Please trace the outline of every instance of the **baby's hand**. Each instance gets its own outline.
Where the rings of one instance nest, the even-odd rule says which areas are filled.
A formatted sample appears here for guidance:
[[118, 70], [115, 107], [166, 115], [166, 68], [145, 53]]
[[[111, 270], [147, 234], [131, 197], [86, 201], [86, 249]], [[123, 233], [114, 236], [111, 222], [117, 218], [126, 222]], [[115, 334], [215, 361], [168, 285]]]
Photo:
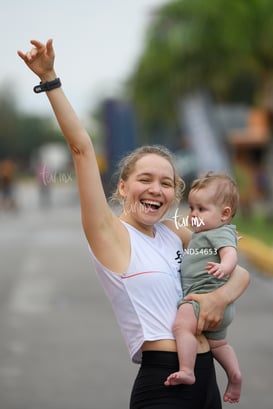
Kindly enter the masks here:
[[225, 275], [225, 271], [223, 267], [220, 263], [210, 262], [209, 261], [206, 267], [207, 272], [212, 275], [218, 278], [219, 279], [223, 278]]

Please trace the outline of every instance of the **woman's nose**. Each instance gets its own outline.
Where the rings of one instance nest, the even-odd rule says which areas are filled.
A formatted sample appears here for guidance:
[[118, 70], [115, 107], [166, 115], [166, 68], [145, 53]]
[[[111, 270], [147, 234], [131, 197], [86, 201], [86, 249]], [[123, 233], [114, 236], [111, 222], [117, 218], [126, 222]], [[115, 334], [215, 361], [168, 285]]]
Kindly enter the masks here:
[[152, 183], [149, 188], [149, 191], [153, 193], [161, 193], [161, 185], [160, 183], [155, 181], [155, 182]]

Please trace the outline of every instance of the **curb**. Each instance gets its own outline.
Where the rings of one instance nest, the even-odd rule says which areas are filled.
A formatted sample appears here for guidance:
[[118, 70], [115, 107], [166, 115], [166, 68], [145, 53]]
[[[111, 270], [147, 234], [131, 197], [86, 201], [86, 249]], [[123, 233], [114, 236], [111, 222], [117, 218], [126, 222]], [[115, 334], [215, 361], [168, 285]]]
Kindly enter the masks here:
[[238, 244], [238, 250], [248, 258], [250, 262], [258, 268], [261, 272], [268, 276], [273, 278], [273, 249], [264, 243], [252, 237], [242, 234], [242, 238]]

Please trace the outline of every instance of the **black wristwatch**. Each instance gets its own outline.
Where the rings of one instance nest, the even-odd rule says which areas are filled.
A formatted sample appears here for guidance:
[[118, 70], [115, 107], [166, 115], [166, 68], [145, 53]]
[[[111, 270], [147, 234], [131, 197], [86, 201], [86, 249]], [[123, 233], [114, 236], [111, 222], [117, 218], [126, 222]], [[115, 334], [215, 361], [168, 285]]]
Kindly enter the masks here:
[[51, 81], [45, 82], [44, 83], [40, 82], [40, 84], [35, 86], [33, 89], [33, 90], [35, 93], [39, 93], [49, 91], [54, 89], [57, 88], [61, 87], [62, 84], [61, 83], [60, 78], [57, 78]]

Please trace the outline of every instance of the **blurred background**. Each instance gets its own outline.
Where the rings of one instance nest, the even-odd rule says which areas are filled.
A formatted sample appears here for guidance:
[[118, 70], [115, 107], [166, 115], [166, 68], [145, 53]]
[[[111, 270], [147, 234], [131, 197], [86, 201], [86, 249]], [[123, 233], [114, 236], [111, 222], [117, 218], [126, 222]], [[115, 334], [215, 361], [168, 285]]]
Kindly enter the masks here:
[[[71, 158], [44, 95], [35, 95], [31, 90], [39, 81], [24, 65], [17, 55], [17, 49], [28, 51], [32, 37], [43, 41], [53, 37], [56, 54], [56, 70], [62, 81], [64, 89], [93, 140], [106, 193], [110, 195], [115, 182], [114, 175], [117, 163], [127, 152], [143, 144], [164, 144], [173, 152], [178, 170], [189, 188], [191, 181], [201, 173], [210, 170], [227, 172], [235, 178], [240, 189], [241, 207], [234, 221], [243, 238], [240, 244], [241, 264], [248, 268], [252, 276], [251, 287], [238, 302], [238, 316], [229, 334], [241, 359], [245, 386], [240, 408], [272, 409], [273, 394], [270, 380], [273, 374], [271, 336], [273, 332], [272, 310], [273, 242], [273, 5], [272, 0], [181, 0], [173, 1], [147, 0], [69, 1], [65, 3], [56, 1], [11, 0], [1, 6], [0, 21], [2, 33], [1, 45], [2, 55], [0, 70], [0, 378], [0, 409], [43, 409], [74, 408], [119, 409], [128, 407], [128, 396], [137, 367], [131, 364], [108, 304], [92, 273], [86, 244], [81, 229], [77, 189]], [[219, 378], [224, 389], [225, 379], [219, 368]]]

